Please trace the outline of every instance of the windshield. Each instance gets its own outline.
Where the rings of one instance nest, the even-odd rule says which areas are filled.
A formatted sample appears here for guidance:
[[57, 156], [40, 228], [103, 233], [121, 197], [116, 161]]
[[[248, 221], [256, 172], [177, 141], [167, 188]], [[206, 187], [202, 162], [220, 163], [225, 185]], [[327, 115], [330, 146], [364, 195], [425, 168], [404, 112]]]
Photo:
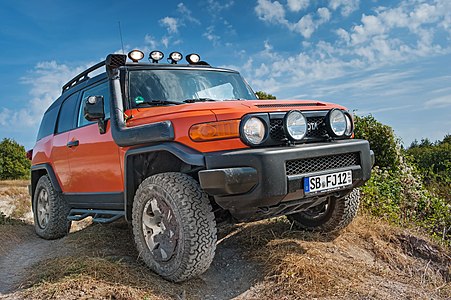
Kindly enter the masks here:
[[129, 95], [133, 107], [143, 104], [159, 101], [165, 101], [179, 103], [188, 102], [205, 101], [242, 100], [256, 100], [256, 96], [238, 73], [221, 71], [207, 70], [193, 70], [179, 69], [175, 70], [165, 69], [159, 70], [132, 70], [129, 74]]

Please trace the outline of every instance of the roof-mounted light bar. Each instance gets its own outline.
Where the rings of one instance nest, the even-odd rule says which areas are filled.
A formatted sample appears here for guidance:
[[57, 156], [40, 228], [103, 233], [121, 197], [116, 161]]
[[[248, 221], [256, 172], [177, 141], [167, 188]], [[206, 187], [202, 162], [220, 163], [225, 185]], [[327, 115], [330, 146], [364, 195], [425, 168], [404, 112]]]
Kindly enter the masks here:
[[196, 64], [200, 62], [200, 57], [199, 55], [195, 53], [191, 53], [186, 56], [186, 59], [189, 64]]
[[144, 53], [142, 51], [135, 49], [128, 53], [128, 58], [132, 60], [135, 64], [136, 63], [144, 57]]
[[182, 61], [183, 55], [179, 52], [173, 52], [169, 54], [168, 62], [170, 62], [172, 64], [177, 64], [181, 59]]
[[151, 61], [153, 63], [158, 63], [164, 56], [164, 54], [160, 51], [154, 50], [156, 51], [152, 51], [149, 55], [149, 61]]

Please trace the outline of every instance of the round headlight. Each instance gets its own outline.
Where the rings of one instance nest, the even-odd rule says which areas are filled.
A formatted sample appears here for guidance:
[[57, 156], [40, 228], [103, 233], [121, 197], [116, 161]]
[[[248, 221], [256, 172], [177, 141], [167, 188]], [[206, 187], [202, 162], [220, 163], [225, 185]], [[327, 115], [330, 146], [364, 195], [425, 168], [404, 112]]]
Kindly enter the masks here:
[[169, 59], [171, 60], [171, 64], [177, 64], [177, 62], [181, 60], [183, 57], [183, 55], [179, 52], [172, 52], [171, 54], [170, 52]]
[[149, 54], [149, 61], [151, 58], [152, 62], [153, 63], [158, 63], [158, 61], [160, 61], [164, 56], [164, 54], [160, 51], [155, 51], [157, 50], [153, 51]]
[[327, 128], [330, 135], [334, 137], [340, 137], [344, 136], [347, 129], [347, 123], [346, 118], [344, 112], [338, 109], [332, 109], [328, 114], [326, 118]]
[[144, 57], [144, 53], [142, 51], [138, 50], [134, 49], [136, 50], [133, 50], [128, 53], [128, 57], [135, 63], [142, 59]]
[[256, 117], [252, 117], [248, 119], [247, 119], [243, 125], [242, 128], [242, 135], [246, 143], [252, 145], [258, 145], [262, 143], [265, 138], [266, 134], [266, 130], [265, 125], [262, 120]]
[[345, 113], [346, 123], [346, 127], [345, 136], [351, 136], [353, 132], [354, 127], [353, 124], [351, 115], [347, 112]]
[[308, 128], [307, 123], [307, 121], [305, 117], [300, 111], [292, 110], [285, 115], [284, 122], [284, 127], [286, 135], [292, 140], [298, 141], [304, 138], [307, 133]]
[[199, 63], [200, 59], [200, 56], [197, 54], [193, 53], [186, 56], [187, 63], [188, 62], [190, 64], [195, 64]]

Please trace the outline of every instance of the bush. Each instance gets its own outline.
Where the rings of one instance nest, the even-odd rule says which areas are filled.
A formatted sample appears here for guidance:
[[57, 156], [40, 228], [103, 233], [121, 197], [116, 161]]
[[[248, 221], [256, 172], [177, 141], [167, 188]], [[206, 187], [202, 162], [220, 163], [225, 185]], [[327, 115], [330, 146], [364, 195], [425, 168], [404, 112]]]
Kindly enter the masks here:
[[27, 158], [25, 148], [13, 140], [12, 139], [4, 138], [0, 143], [0, 180], [15, 179], [28, 179], [30, 174], [30, 169], [31, 163]]
[[377, 121], [371, 114], [367, 116], [361, 117], [355, 116], [355, 137], [358, 138], [368, 140], [371, 148], [375, 154], [375, 165], [382, 168], [397, 169], [399, 162], [399, 149], [398, 140], [395, 136], [392, 128]]
[[[370, 180], [361, 188], [362, 194], [362, 209], [372, 214], [403, 226], [416, 226], [424, 229], [432, 236], [451, 246], [451, 206], [446, 199], [432, 193], [424, 187], [422, 170], [415, 165], [411, 157], [406, 157], [401, 150], [398, 140], [389, 126], [381, 124], [371, 116], [356, 117], [355, 137], [368, 139], [376, 157], [376, 165], [373, 169]], [[438, 167], [443, 159], [441, 154], [434, 158]], [[432, 162], [432, 158], [423, 153]]]
[[421, 141], [421, 143], [414, 141], [406, 152], [411, 158], [417, 167], [421, 172], [423, 176], [423, 181], [430, 191], [446, 199], [451, 203], [451, 134], [444, 137], [443, 141], [439, 141], [432, 143], [426, 139]]

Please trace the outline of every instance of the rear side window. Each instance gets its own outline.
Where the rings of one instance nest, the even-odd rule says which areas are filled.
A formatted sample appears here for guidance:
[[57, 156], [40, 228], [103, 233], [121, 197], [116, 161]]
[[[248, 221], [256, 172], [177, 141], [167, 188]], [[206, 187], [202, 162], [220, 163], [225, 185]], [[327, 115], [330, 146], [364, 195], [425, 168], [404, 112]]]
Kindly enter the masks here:
[[77, 105], [78, 97], [79, 93], [75, 93], [68, 97], [62, 104], [58, 118], [57, 133], [61, 133], [75, 128], [75, 125], [77, 113]]
[[110, 107], [109, 94], [110, 96], [109, 90], [109, 86], [107, 82], [105, 82], [87, 90], [83, 92], [82, 99], [79, 112], [78, 121], [78, 127], [79, 127], [94, 123], [95, 122], [88, 121], [84, 116], [84, 108], [86, 104], [86, 101], [89, 96], [103, 96], [104, 98], [104, 105], [105, 119], [108, 119], [110, 116]]
[[44, 114], [38, 133], [37, 137], [37, 141], [49, 135], [50, 135], [54, 134], [57, 116], [58, 114], [58, 106], [55, 106], [53, 109], [49, 110]]

